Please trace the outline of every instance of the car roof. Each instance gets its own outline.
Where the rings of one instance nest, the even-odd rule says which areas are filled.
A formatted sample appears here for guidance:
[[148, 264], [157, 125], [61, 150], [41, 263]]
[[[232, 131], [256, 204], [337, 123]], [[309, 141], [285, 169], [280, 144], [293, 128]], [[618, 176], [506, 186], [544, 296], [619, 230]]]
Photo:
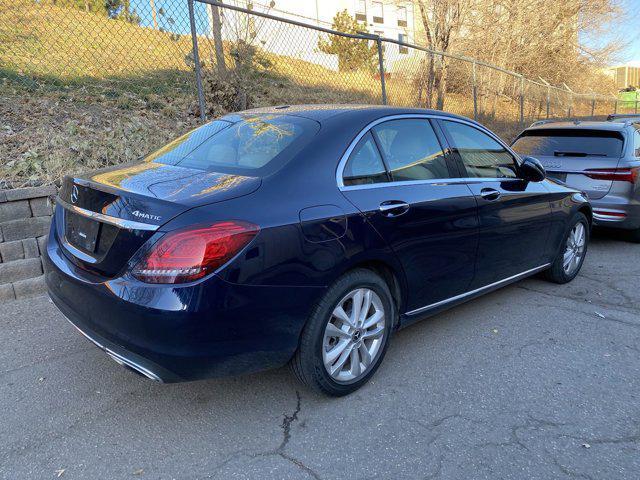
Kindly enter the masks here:
[[525, 131], [556, 129], [580, 129], [595, 130], [618, 131], [623, 131], [628, 124], [623, 122], [601, 121], [549, 121], [537, 125], [535, 124], [525, 129]]
[[437, 110], [379, 105], [345, 104], [308, 104], [304, 105], [280, 105], [276, 106], [259, 108], [238, 112], [238, 114], [269, 114], [292, 115], [308, 118], [322, 123], [330, 119], [334, 119], [339, 116], [341, 121], [346, 120], [350, 117], [356, 117], [360, 120], [364, 119], [374, 120], [384, 116], [406, 114], [425, 114], [436, 115], [467, 120], [471, 120], [465, 117]]

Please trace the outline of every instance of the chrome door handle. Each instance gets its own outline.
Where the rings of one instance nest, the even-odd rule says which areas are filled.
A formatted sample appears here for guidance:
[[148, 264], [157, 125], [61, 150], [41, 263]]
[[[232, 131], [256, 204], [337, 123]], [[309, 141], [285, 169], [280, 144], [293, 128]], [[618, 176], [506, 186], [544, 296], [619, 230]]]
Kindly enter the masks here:
[[497, 200], [500, 196], [501, 195], [499, 191], [495, 189], [491, 188], [483, 188], [480, 193], [480, 196], [485, 199], [490, 201]]
[[382, 202], [379, 206], [379, 211], [384, 215], [390, 217], [400, 216], [408, 211], [410, 207], [409, 203], [402, 201], [393, 200]]

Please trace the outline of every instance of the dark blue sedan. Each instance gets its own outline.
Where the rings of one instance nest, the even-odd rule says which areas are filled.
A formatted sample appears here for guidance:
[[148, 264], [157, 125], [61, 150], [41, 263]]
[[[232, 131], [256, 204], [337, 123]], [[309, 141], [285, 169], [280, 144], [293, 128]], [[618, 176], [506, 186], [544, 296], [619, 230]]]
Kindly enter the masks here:
[[329, 395], [346, 395], [363, 385], [379, 367], [395, 329], [538, 272], [561, 284], [575, 278], [585, 258], [593, 214], [585, 194], [548, 179], [536, 158], [520, 158], [494, 134], [469, 119], [437, 111], [369, 106], [282, 106], [227, 115], [186, 134], [141, 161], [64, 179], [51, 227], [45, 260], [47, 288], [53, 301], [76, 328], [119, 363], [154, 380], [169, 382], [200, 379], [276, 367], [288, 363], [301, 381]]

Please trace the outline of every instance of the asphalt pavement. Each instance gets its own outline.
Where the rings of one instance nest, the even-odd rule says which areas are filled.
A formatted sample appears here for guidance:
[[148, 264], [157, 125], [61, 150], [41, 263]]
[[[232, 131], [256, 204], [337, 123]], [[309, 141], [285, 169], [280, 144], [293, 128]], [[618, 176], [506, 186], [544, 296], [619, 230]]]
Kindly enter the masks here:
[[570, 284], [559, 286], [537, 278], [527, 279], [396, 333], [384, 362], [371, 382], [353, 395], [338, 399], [319, 396], [299, 385], [286, 368], [247, 376], [181, 384], [159, 385], [123, 369], [76, 332], [45, 296], [0, 305], [0, 479], [426, 479], [640, 479], [640, 245], [626, 243], [612, 234], [598, 234], [593, 238], [582, 273]]

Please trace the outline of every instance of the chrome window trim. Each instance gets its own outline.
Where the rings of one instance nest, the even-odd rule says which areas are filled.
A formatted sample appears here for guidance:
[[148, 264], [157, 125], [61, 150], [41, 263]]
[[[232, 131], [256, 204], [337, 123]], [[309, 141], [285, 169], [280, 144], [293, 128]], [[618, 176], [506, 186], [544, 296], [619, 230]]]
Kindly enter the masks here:
[[61, 205], [65, 209], [86, 217], [105, 223], [116, 226], [120, 228], [132, 230], [137, 230], [156, 231], [159, 227], [159, 225], [155, 225], [129, 220], [123, 219], [92, 211], [70, 204], [58, 197], [56, 197], [56, 203]]
[[434, 303], [405, 313], [407, 315], [411, 316], [419, 314], [431, 309], [439, 307], [455, 301], [463, 299], [467, 297], [494, 287], [498, 287], [541, 271], [551, 266], [551, 262], [546, 264], [536, 267], [498, 281], [470, 291]]
[[[393, 120], [402, 119], [430, 119], [452, 121], [464, 124], [477, 129], [486, 134], [496, 141], [508, 151], [517, 162], [521, 157], [516, 153], [498, 137], [492, 132], [481, 125], [473, 121], [455, 117], [450, 117], [445, 115], [412, 113], [406, 114], [399, 114], [389, 115], [376, 119], [365, 126], [352, 141], [340, 159], [336, 171], [336, 181], [338, 188], [342, 191], [357, 190], [373, 188], [378, 188], [390, 186], [432, 184], [443, 184], [479, 182], [487, 181], [488, 182], [518, 180], [517, 178], [453, 177], [438, 179], [419, 180], [411, 181], [397, 181], [345, 186], [343, 180], [343, 171], [350, 156], [360, 139], [378, 124]], [[445, 148], [449, 148], [448, 144]]]

